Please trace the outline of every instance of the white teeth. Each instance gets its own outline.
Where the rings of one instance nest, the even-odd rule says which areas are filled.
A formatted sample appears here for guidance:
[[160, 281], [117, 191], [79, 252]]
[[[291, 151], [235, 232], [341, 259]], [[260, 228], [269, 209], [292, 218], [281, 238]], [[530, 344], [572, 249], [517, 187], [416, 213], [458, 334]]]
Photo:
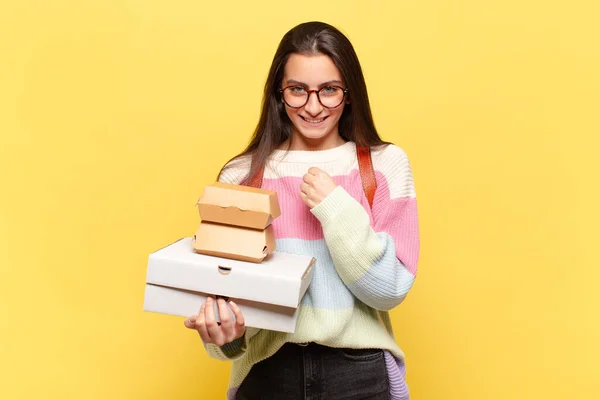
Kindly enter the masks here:
[[324, 118], [317, 120], [310, 120], [306, 118], [303, 117], [306, 122], [307, 120], [307, 122], [316, 124], [321, 122], [326, 118]]

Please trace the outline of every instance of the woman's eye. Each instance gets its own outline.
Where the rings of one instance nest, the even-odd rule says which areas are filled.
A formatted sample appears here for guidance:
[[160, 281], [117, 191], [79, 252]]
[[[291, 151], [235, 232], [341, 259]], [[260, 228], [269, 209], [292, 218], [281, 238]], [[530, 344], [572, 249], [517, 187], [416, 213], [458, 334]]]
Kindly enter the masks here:
[[337, 95], [339, 88], [338, 88], [334, 86], [325, 86], [325, 87], [321, 89], [321, 94], [325, 96], [333, 96]]
[[305, 93], [305, 89], [302, 87], [295, 87], [291, 88], [292, 93], [297, 94], [301, 94]]

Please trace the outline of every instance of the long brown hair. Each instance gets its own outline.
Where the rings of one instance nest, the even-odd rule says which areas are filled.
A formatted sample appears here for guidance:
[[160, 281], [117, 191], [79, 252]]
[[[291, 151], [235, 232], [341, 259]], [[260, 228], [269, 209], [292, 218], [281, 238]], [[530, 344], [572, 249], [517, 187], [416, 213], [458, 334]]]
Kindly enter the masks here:
[[348, 90], [348, 101], [339, 122], [339, 134], [344, 140], [355, 142], [357, 146], [373, 146], [388, 144], [378, 136], [373, 120], [366, 85], [358, 57], [351, 43], [346, 36], [333, 26], [322, 22], [308, 22], [296, 26], [285, 34], [280, 43], [274, 56], [265, 85], [260, 118], [251, 140], [244, 151], [229, 161], [248, 155], [252, 156], [251, 166], [245, 181], [249, 180], [257, 171], [263, 168], [269, 155], [291, 135], [292, 124], [287, 115], [278, 90], [281, 86], [286, 62], [291, 54], [315, 55], [320, 53], [329, 56], [341, 73], [343, 82]]

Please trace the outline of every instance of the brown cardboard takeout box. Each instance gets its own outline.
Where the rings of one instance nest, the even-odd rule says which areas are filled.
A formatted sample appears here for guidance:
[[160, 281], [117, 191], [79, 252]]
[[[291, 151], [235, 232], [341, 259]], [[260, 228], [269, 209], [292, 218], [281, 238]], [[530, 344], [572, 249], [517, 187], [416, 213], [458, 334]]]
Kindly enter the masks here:
[[259, 263], [276, 248], [272, 221], [281, 215], [276, 191], [218, 182], [207, 186], [197, 204], [201, 222], [194, 236], [194, 250], [201, 254], [234, 259]]
[[211, 185], [206, 186], [202, 195], [197, 204], [200, 216], [203, 221], [213, 222], [258, 229], [264, 229], [271, 224], [274, 219], [280, 216], [280, 210], [276, 191], [218, 182]]

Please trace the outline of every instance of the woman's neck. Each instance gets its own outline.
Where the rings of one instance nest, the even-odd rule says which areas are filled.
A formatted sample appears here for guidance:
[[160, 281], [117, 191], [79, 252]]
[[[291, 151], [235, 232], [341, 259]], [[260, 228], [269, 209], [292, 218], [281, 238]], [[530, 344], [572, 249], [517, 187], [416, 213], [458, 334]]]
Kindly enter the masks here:
[[282, 149], [294, 151], [315, 151], [332, 149], [342, 145], [346, 142], [343, 138], [341, 138], [337, 132], [333, 132], [325, 137], [316, 139], [308, 138], [295, 131], [292, 134], [291, 138], [283, 142], [279, 149]]

